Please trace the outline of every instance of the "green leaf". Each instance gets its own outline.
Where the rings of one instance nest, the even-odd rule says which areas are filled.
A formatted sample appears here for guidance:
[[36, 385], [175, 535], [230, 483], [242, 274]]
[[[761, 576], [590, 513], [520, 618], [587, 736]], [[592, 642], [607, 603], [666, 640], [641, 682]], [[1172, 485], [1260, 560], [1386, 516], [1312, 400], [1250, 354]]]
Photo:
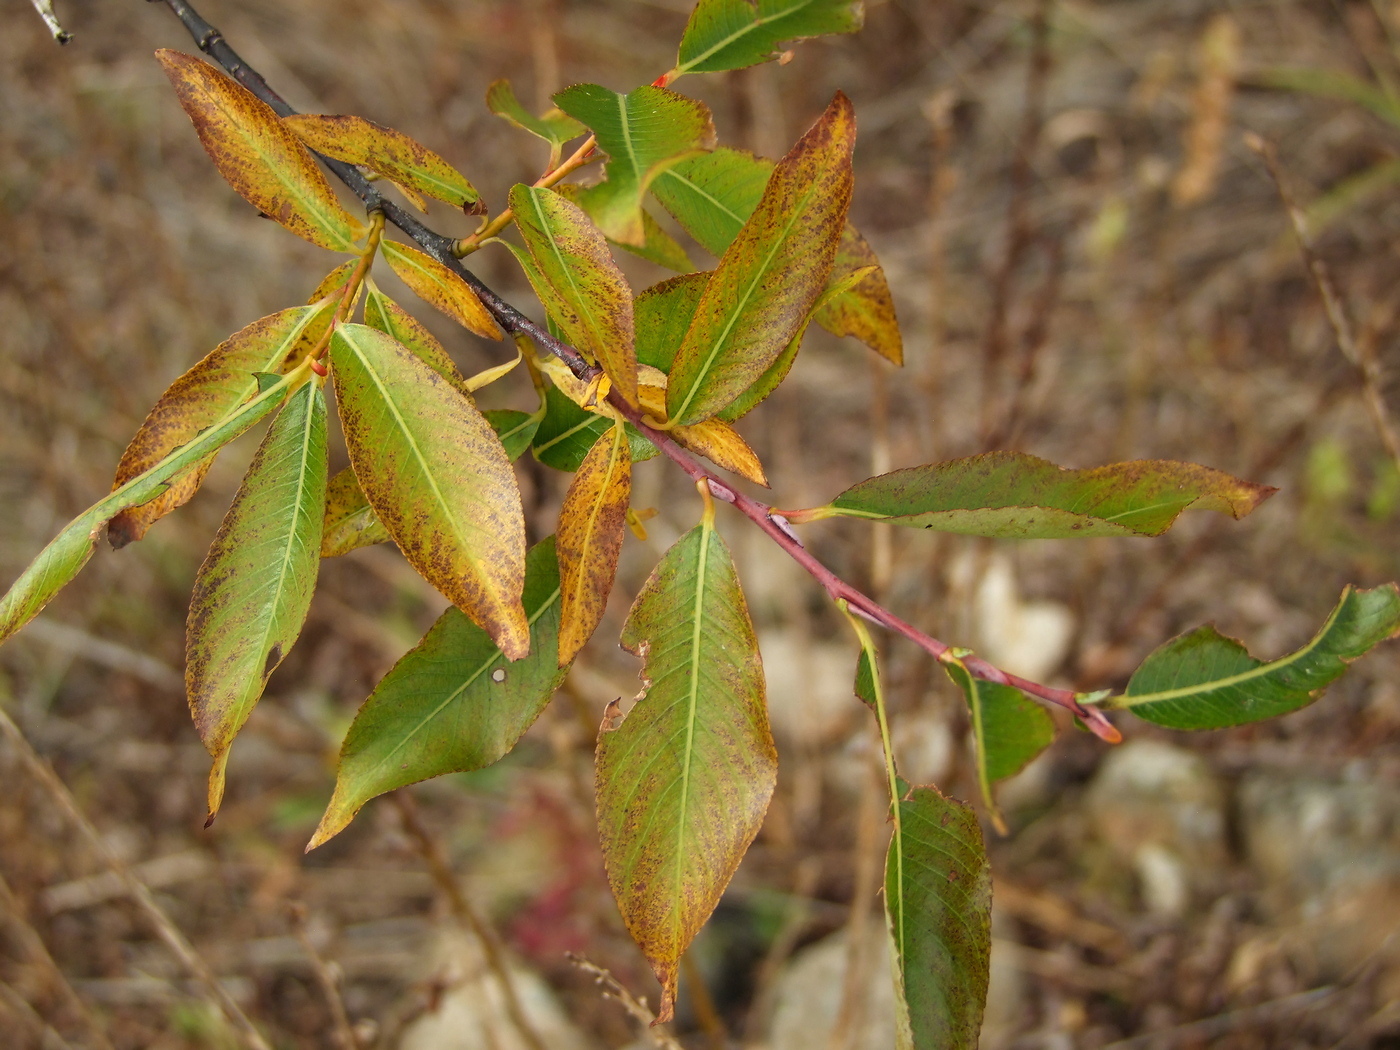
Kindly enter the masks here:
[[283, 118], [283, 122], [308, 147], [322, 154], [347, 163], [364, 166], [378, 174], [416, 192], [455, 205], [468, 214], [482, 214], [484, 210], [478, 193], [467, 179], [441, 156], [403, 133], [357, 116], [341, 115], [298, 114]]
[[352, 468], [347, 467], [332, 477], [327, 485], [325, 509], [322, 526], [320, 555], [324, 558], [340, 556], [356, 549], [390, 541], [391, 537], [377, 517], [360, 487]]
[[[260, 390], [257, 374], [282, 373], [296, 363], [324, 333], [335, 309], [333, 301], [285, 310], [258, 320], [236, 332], [170, 385], [160, 398], [124, 452], [115, 473], [114, 490], [166, 458], [174, 450], [194, 439]], [[189, 501], [197, 491], [214, 458], [212, 454], [175, 480], [159, 498], [117, 514], [108, 525], [108, 538], [115, 549], [140, 539], [157, 520]]]
[[1298, 650], [1268, 664], [1253, 658], [1241, 644], [1207, 625], [1169, 641], [1154, 651], [1131, 677], [1125, 695], [1104, 701], [1103, 708], [1125, 708], [1149, 722], [1175, 729], [1212, 729], [1245, 724], [1279, 716], [1309, 705], [1358, 658], [1400, 630], [1400, 589], [1392, 583], [1369, 590], [1345, 589], [1330, 616], [1310, 642]]
[[[609, 243], [656, 264], [680, 272], [689, 272], [694, 268], [685, 250], [659, 223], [650, 213], [642, 209], [643, 242], [639, 244], [630, 244], [609, 238]], [[567, 183], [554, 186], [554, 191], [574, 203], [578, 204], [595, 224], [599, 223], [600, 215], [595, 213], [596, 201], [586, 192], [587, 188], [576, 184]]]
[[981, 680], [971, 675], [960, 661], [944, 659], [944, 670], [963, 693], [970, 711], [979, 787], [986, 807], [996, 828], [1004, 835], [1007, 829], [993, 796], [993, 785], [1018, 773], [1054, 740], [1055, 724], [1048, 712], [1014, 688]]
[[[224, 418], [140, 474], [123, 483], [76, 518], [46, 546], [0, 598], [0, 643], [7, 639], [30, 621], [87, 563], [103, 527], [122, 511], [148, 502], [165, 492], [170, 482], [249, 429], [281, 403], [293, 381], [289, 375], [274, 387], [259, 392], [250, 400], [230, 411]], [[297, 381], [305, 381], [305, 372], [296, 375]]]
[[623, 718], [612, 703], [599, 737], [597, 760], [597, 808], [600, 839], [609, 881], [628, 929], [647, 957], [664, 989], [658, 1020], [672, 1017], [679, 958], [712, 911], [762, 822], [776, 779], [776, 754], [767, 719], [761, 662], [750, 618], [729, 553], [709, 519], [680, 538], [656, 567], [630, 610], [621, 645], [642, 658], [645, 694]]
[[828, 506], [793, 516], [791, 520], [806, 521], [833, 516], [859, 517], [962, 534], [1014, 539], [1113, 536], [1157, 536], [1166, 531], [1184, 509], [1212, 509], [1241, 519], [1276, 491], [1200, 465], [1162, 460], [1133, 461], [1079, 470], [1066, 469], [1024, 453], [992, 452], [971, 457], [900, 470], [866, 480], [841, 493]]
[[820, 120], [798, 142], [774, 170], [761, 201], [712, 274], [672, 368], [667, 397], [668, 416], [673, 423], [690, 424], [715, 415], [760, 377], [789, 343], [827, 283], [851, 195], [851, 155], [855, 135], [854, 116], [849, 100], [839, 92]]
[[594, 133], [599, 148], [610, 156], [605, 169], [607, 180], [581, 192], [586, 208], [605, 235], [621, 243], [637, 246], [645, 244], [641, 200], [653, 180], [670, 165], [695, 152], [714, 148], [715, 130], [708, 108], [702, 103], [654, 85], [643, 85], [624, 95], [593, 83], [574, 86], [552, 97], [561, 110], [582, 122]]
[[307, 382], [289, 398], [261, 445], [197, 575], [187, 620], [186, 685], [194, 723], [213, 760], [208, 793], [208, 810], [211, 820], [221, 804], [229, 748], [262, 694], [268, 678], [294, 644], [307, 615], [317, 576], [327, 484], [326, 405], [318, 383]]
[[419, 644], [394, 666], [360, 708], [341, 748], [335, 792], [307, 849], [315, 848], [345, 828], [368, 800], [391, 790], [444, 774], [482, 769], [509, 753], [546, 706], [568, 671], [558, 666], [559, 577], [552, 537], [536, 545], [527, 556], [523, 602], [530, 629], [530, 655], [511, 664], [487, 635], [453, 607], [444, 612]]
[[486, 410], [483, 414], [500, 439], [508, 457], [513, 461], [519, 458], [529, 448], [544, 416], [540, 413], [528, 414], [522, 411], [510, 409]]
[[[532, 447], [536, 459], [549, 467], [566, 472], [576, 471], [601, 435], [607, 432], [612, 423], [610, 419], [587, 411], [576, 404], [554, 386], [548, 386], [545, 395], [545, 414], [535, 433]], [[658, 454], [658, 450], [629, 424], [627, 430], [633, 463], [649, 459]]]
[[863, 26], [864, 6], [861, 0], [699, 0], [685, 29], [673, 75], [745, 68], [778, 57], [781, 42], [822, 35], [853, 33]]
[[636, 350], [639, 362], [669, 373], [676, 353], [691, 323], [710, 276], [708, 272], [682, 274], [645, 289], [634, 300], [634, 314], [636, 330]]
[[556, 321], [568, 342], [602, 367], [614, 386], [634, 405], [637, 399], [637, 373], [634, 346], [631, 291], [612, 258], [603, 236], [580, 208], [553, 191], [517, 184], [508, 197], [529, 256], [510, 245], [547, 312]]
[[366, 231], [364, 225], [343, 208], [315, 161], [269, 106], [231, 79], [199, 59], [167, 48], [155, 53], [208, 154], [229, 184], [255, 208], [310, 242], [335, 251], [351, 252]]
[[[700, 245], [718, 257], [725, 252], [757, 205], [773, 167], [772, 162], [738, 150], [719, 148], [710, 153], [683, 160], [662, 174], [652, 186], [652, 193]], [[896, 364], [902, 364], [902, 341], [888, 284], [874, 252], [861, 234], [848, 223], [844, 228], [828, 282], [828, 290], [841, 283], [841, 291], [825, 303], [814, 319], [823, 327], [837, 336], [853, 336]], [[846, 284], [849, 274], [873, 266], [858, 283]]]
[[1400, 126], [1400, 98], [1352, 74], [1343, 71], [1315, 68], [1295, 68], [1282, 67], [1263, 70], [1255, 79], [1264, 85], [1273, 88], [1355, 103], [1395, 126]]
[[663, 172], [651, 185], [651, 192], [662, 205], [699, 244], [717, 258], [723, 256], [759, 203], [775, 164], [745, 151], [720, 146], [711, 152], [683, 159]]
[[341, 420], [353, 469], [369, 502], [408, 561], [417, 571], [492, 636], [512, 660], [528, 653], [528, 626], [520, 604], [525, 554], [523, 510], [511, 463], [491, 427], [467, 398], [390, 336], [363, 325], [340, 324], [331, 338], [331, 355]]
[[388, 335], [409, 350], [465, 396], [470, 396], [469, 386], [451, 358], [438, 340], [415, 318], [376, 287], [372, 281], [368, 281], [369, 290], [364, 309], [364, 319], [366, 324]]
[[991, 877], [980, 828], [971, 807], [947, 798], [934, 787], [915, 787], [898, 802], [885, 871], [886, 912], [895, 963], [897, 1012], [897, 1046], [902, 1050], [976, 1050], [990, 973]]
[[538, 117], [531, 114], [518, 100], [508, 80], [502, 79], [493, 82], [488, 88], [486, 96], [487, 108], [494, 114], [514, 125], [550, 143], [556, 150], [569, 141], [584, 134], [586, 130], [583, 125], [557, 108], [551, 108]]

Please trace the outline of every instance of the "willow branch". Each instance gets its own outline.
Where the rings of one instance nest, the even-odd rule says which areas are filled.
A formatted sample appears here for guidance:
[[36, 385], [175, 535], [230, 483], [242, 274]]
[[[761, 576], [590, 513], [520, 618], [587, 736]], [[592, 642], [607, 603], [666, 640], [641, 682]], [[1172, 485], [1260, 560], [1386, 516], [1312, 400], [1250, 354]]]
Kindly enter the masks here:
[[[819, 582], [833, 600], [844, 600], [853, 612], [921, 647], [936, 658], [943, 658], [952, 648], [911, 625], [836, 575], [806, 550], [786, 520], [769, 506], [735, 490], [699, 464], [668, 435], [647, 425], [639, 409], [629, 404], [615, 388], [608, 396], [608, 403], [693, 480], [707, 482], [712, 496], [735, 507]], [[454, 251], [459, 242], [433, 230], [392, 202], [385, 199], [357, 168], [322, 156], [322, 160], [371, 210], [382, 212], [386, 219], [471, 287], [502, 328], [513, 336], [525, 335], [563, 362], [578, 379], [587, 382], [601, 374], [601, 369], [500, 297], [461, 264]], [[294, 110], [228, 44], [220, 32], [201, 17], [185, 0], [162, 0], [187, 28], [200, 50], [218, 62], [237, 81], [284, 117]], [[1085, 706], [1074, 692], [1037, 683], [1010, 674], [977, 657], [960, 657], [970, 674], [993, 683], [1011, 686], [1043, 701], [1068, 709], [1100, 738], [1113, 744], [1121, 740], [1121, 734], [1098, 709]]]

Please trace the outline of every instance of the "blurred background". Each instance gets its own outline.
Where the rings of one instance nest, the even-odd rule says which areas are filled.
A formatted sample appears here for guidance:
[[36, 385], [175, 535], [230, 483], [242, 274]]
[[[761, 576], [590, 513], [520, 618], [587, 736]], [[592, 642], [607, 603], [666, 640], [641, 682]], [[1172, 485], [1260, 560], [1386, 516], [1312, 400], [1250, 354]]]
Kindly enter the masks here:
[[[1348, 582], [1371, 586], [1400, 576], [1400, 475], [1366, 401], [1400, 412], [1400, 35], [1400, 6], [1334, 0], [1219, 4], [1195, 0], [871, 0], [863, 33], [798, 45], [790, 62], [679, 82], [711, 105], [722, 142], [777, 157], [841, 88], [854, 100], [860, 125], [853, 219], [882, 257], [905, 334], [904, 369], [814, 330], [789, 382], [741, 427], [766, 463], [778, 506], [814, 506], [870, 473], [1003, 447], [1078, 467], [1134, 458], [1187, 458], [1281, 489], [1247, 521], [1189, 514], [1164, 539], [1000, 544], [825, 521], [803, 532], [818, 556], [927, 631], [1023, 673], [1083, 689], [1120, 686], [1153, 646], [1209, 620], [1268, 659], [1306, 642]], [[307, 626], [233, 750], [227, 798], [215, 827], [201, 830], [207, 757], [190, 724], [181, 681], [184, 612], [194, 575], [256, 444], [250, 434], [220, 457], [195, 501], [120, 553], [107, 550], [0, 654], [0, 702], [71, 790], [81, 809], [278, 1048], [607, 1048], [650, 1045], [642, 1026], [564, 953], [578, 952], [654, 1005], [658, 991], [608, 897], [593, 832], [591, 746], [606, 701], [637, 692], [636, 663], [612, 643], [645, 573], [700, 512], [693, 488], [660, 460], [639, 466], [633, 502], [660, 509], [645, 543], [629, 539], [608, 618], [549, 709], [506, 761], [369, 804], [348, 831], [307, 857], [301, 852], [334, 785], [334, 752], [358, 704], [446, 604], [387, 546], [325, 562]], [[1124, 721], [1128, 743], [1112, 750], [1073, 728], [1002, 792], [1011, 834], [987, 833], [995, 880], [993, 976], [983, 1047], [1400, 1047], [1400, 646], [1370, 655], [1313, 707], [1253, 728], [1189, 736]], [[60, 50], [26, 2], [9, 0], [0, 46], [0, 579], [9, 582], [64, 523], [107, 491], [120, 452], [164, 387], [234, 329], [305, 298], [336, 261], [256, 215], [214, 172], [150, 53], [193, 46], [162, 4], [58, 0], [74, 42]], [[684, 1047], [887, 1048], [894, 1038], [877, 892], [886, 832], [869, 712], [849, 695], [856, 648], [816, 586], [736, 516], [720, 512], [760, 633], [782, 771], [765, 827], [686, 964], [677, 1034]], [[510, 184], [539, 175], [544, 147], [486, 112], [485, 86], [507, 76], [528, 106], [582, 80], [625, 91], [669, 68], [690, 6], [685, 0], [207, 0], [201, 11], [299, 110], [364, 115], [412, 134], [464, 170], [497, 211]], [[0, 742], [0, 1040], [5, 1047], [226, 1048], [236, 1039], [9, 740]], [[963, 701], [929, 658], [896, 643], [886, 648], [897, 752], [907, 777], [975, 797]], [[1355, 332], [1344, 353], [1297, 247], [1279, 191], [1243, 133], [1270, 141]], [[523, 459], [519, 474], [539, 533], [548, 532], [568, 480]], [[471, 257], [479, 276], [537, 316], [538, 307], [501, 249]], [[468, 373], [504, 353], [419, 310]], [[511, 1019], [475, 928], [501, 946], [527, 1029]], [[525, 378], [516, 375], [483, 393], [487, 407], [534, 407]], [[667, 274], [631, 256], [620, 260], [637, 289]], [[470, 221], [435, 205], [433, 226], [465, 235]], [[325, 986], [339, 981], [343, 1022]]]

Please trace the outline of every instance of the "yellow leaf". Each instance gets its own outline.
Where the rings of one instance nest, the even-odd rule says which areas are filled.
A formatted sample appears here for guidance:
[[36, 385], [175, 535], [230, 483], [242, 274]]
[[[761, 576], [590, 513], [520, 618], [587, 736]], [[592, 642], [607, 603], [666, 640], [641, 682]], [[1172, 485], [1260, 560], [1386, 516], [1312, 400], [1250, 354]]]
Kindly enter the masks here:
[[381, 246], [381, 252], [395, 274], [418, 296], [474, 333], [490, 339], [501, 340], [503, 336], [495, 321], [470, 286], [444, 265], [414, 248], [385, 240]]
[[560, 513], [556, 537], [562, 589], [559, 666], [567, 666], [587, 642], [601, 620], [614, 581], [630, 501], [631, 457], [624, 426], [620, 421], [612, 427], [609, 436], [596, 441], [574, 477]]
[[315, 161], [269, 106], [231, 79], [200, 60], [167, 48], [155, 52], [207, 151], [222, 175], [239, 194], [263, 213], [310, 242], [335, 251], [354, 252], [356, 241], [365, 235], [365, 226], [344, 209]]

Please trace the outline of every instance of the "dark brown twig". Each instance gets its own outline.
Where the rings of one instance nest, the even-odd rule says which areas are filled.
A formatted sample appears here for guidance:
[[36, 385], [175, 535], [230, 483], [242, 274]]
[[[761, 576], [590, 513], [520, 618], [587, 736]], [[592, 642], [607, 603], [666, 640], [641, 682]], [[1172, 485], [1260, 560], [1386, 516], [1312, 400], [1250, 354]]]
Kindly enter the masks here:
[[[627, 403], [615, 388], [608, 396], [607, 402], [695, 481], [707, 480], [713, 496], [737, 508], [819, 581], [833, 600], [844, 599], [857, 614], [906, 638], [938, 658], [949, 652], [951, 647], [919, 631], [837, 576], [806, 551], [788, 524], [767, 505], [739, 493], [700, 466], [665, 433], [647, 425], [640, 410]], [[432, 230], [396, 204], [383, 198], [357, 168], [322, 157], [323, 162], [373, 211], [378, 211], [430, 255], [468, 283], [501, 326], [512, 335], [525, 335], [562, 361], [579, 380], [589, 382], [602, 374], [601, 369], [513, 307], [462, 266], [453, 251], [456, 241]], [[293, 109], [227, 44], [222, 35], [183, 0], [162, 0], [188, 29], [200, 49], [220, 63], [233, 78], [282, 115], [291, 115]], [[1068, 708], [1099, 738], [1116, 744], [1122, 736], [1102, 712], [1082, 704], [1076, 694], [1008, 674], [977, 657], [967, 656], [961, 660], [972, 675], [997, 684], [1009, 685], [1049, 703]], [[1050, 0], [1042, 0], [1041, 19]]]

